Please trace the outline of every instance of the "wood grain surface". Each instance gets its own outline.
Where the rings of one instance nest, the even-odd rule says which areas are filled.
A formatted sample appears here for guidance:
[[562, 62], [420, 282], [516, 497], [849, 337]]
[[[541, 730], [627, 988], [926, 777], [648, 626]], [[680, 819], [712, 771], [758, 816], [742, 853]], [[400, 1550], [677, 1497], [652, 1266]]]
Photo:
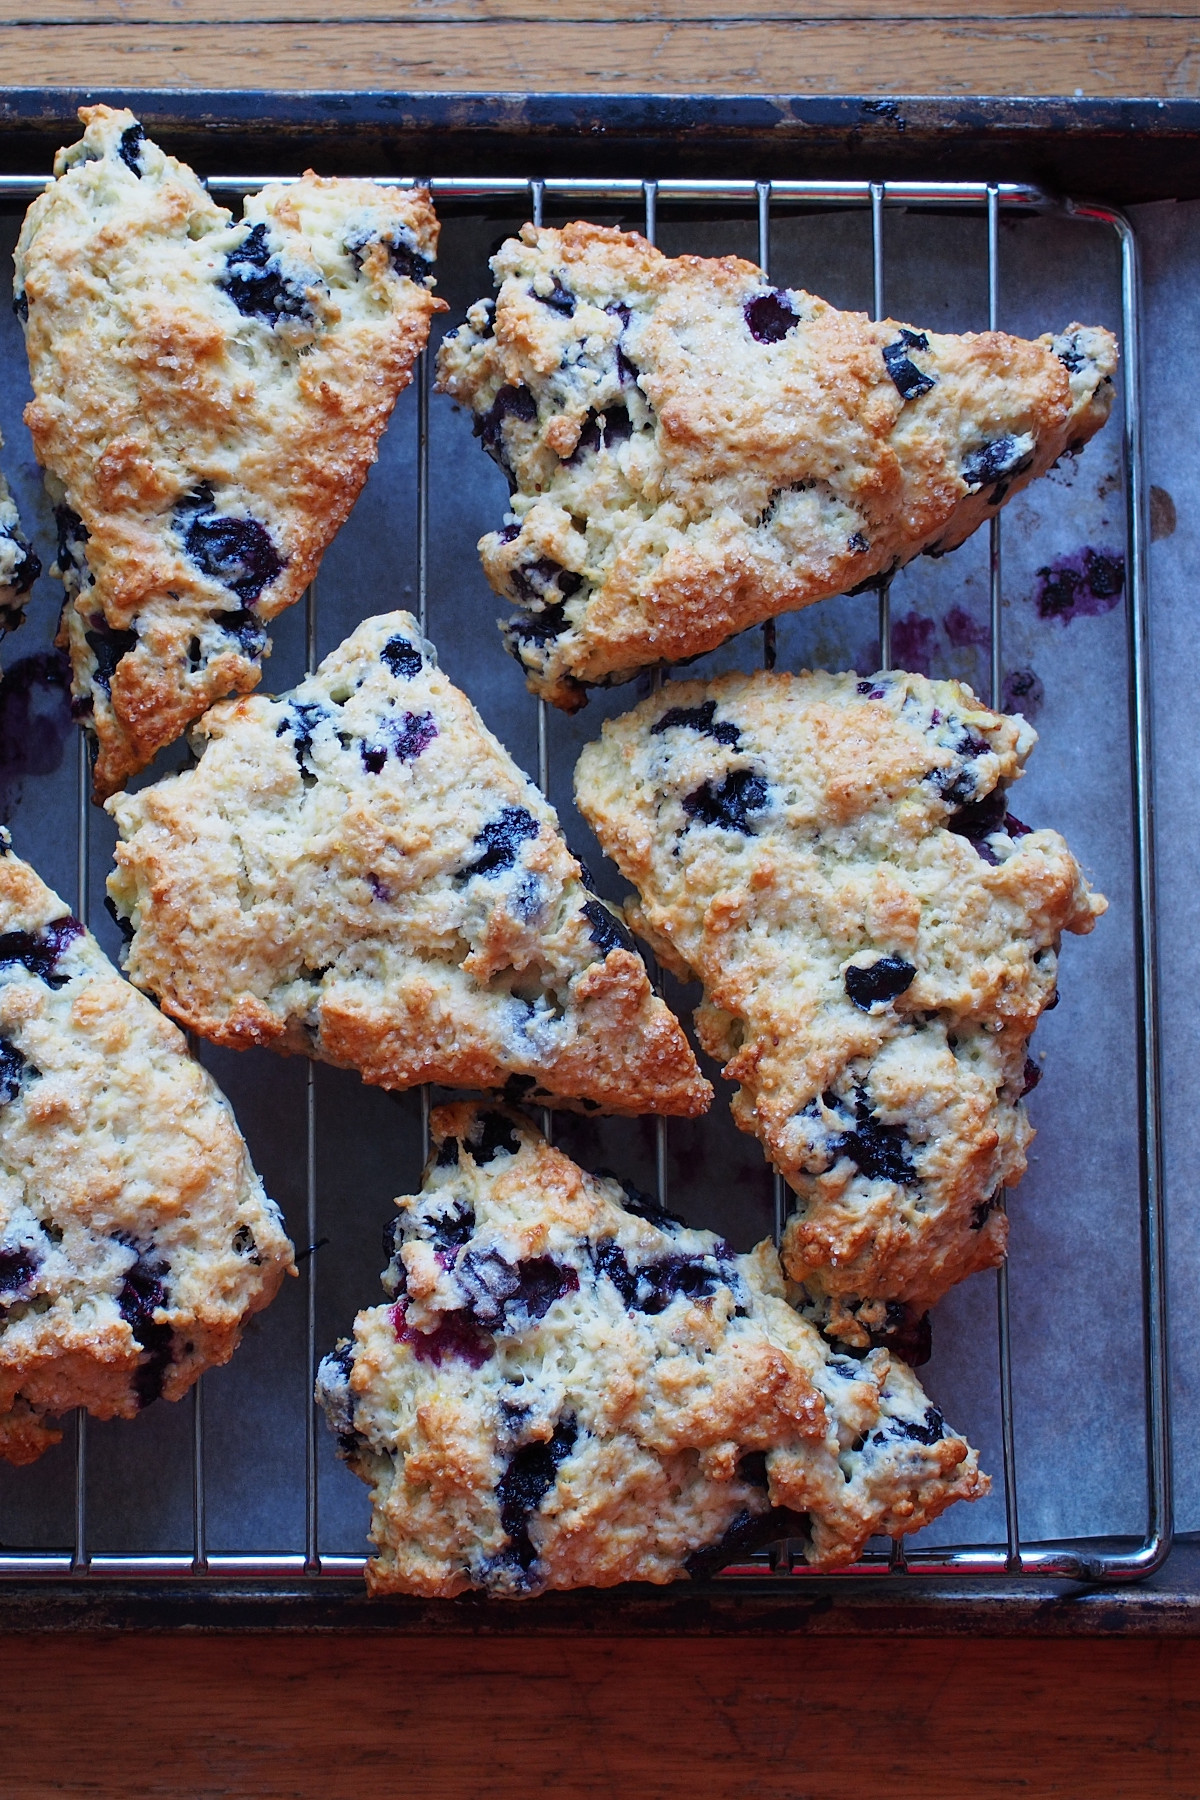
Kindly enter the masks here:
[[1009, 1644], [1003, 1661], [984, 1643], [866, 1640], [838, 1645], [711, 1640], [509, 1642], [242, 1638], [0, 1640], [0, 1675], [7, 1719], [0, 1791], [23, 1800], [103, 1795], [131, 1800], [518, 1800], [913, 1800], [985, 1800], [1017, 1794], [1078, 1800], [1161, 1800], [1200, 1793], [1200, 1643]]
[[901, 9], [891, 0], [685, 0], [339, 0], [0, 0], [0, 61], [7, 82], [20, 85], [513, 91], [999, 94], [1175, 97], [1200, 95], [1200, 38], [1197, 0], [1157, 7], [1107, 0], [1040, 6], [1031, 0], [925, 0]]

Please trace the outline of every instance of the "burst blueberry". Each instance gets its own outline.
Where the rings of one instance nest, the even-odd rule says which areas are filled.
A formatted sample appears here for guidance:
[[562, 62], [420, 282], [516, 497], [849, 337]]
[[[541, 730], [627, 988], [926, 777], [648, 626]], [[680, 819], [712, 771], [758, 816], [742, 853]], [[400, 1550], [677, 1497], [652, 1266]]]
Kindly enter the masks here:
[[781, 290], [774, 290], [754, 297], [743, 304], [743, 315], [750, 334], [760, 344], [774, 344], [781, 341], [800, 321], [800, 316], [793, 306], [787, 293]]
[[268, 242], [266, 223], [259, 222], [251, 228], [239, 246], [228, 254], [226, 271], [218, 284], [244, 316], [260, 318], [274, 326], [281, 318], [305, 316], [310, 310], [306, 291], [283, 274], [279, 260]]
[[531, 1443], [518, 1450], [506, 1466], [497, 1487], [501, 1523], [510, 1542], [507, 1557], [525, 1571], [530, 1570], [537, 1558], [529, 1533], [529, 1521], [556, 1482], [558, 1468], [574, 1448], [578, 1435], [577, 1421], [568, 1413], [557, 1422], [549, 1442]]
[[762, 777], [748, 769], [732, 770], [720, 784], [706, 782], [682, 800], [682, 808], [689, 818], [702, 825], [710, 825], [748, 835], [752, 829], [750, 814], [766, 809], [768, 802], [768, 785]]
[[40, 1072], [30, 1064], [22, 1052], [6, 1038], [0, 1037], [0, 1105], [7, 1105], [16, 1099], [27, 1076], [36, 1075]]
[[899, 338], [882, 348], [882, 356], [889, 376], [903, 400], [911, 400], [931, 390], [936, 383], [934, 378], [921, 371], [908, 355], [910, 349], [925, 351], [930, 347], [925, 333], [916, 333], [902, 327]]
[[618, 949], [636, 951], [633, 939], [625, 924], [600, 900], [589, 900], [584, 903], [582, 911], [588, 923], [590, 938], [604, 957]]
[[873, 1004], [890, 1001], [900, 996], [910, 987], [916, 975], [915, 967], [902, 959], [892, 956], [882, 956], [867, 967], [852, 965], [845, 970], [845, 989], [853, 1004], [862, 1011], [869, 1012]]
[[0, 934], [0, 967], [17, 963], [52, 988], [61, 988], [70, 978], [59, 970], [59, 961], [72, 942], [84, 933], [84, 928], [79, 920], [69, 915], [44, 927], [36, 933], [19, 930]]
[[136, 647], [138, 640], [137, 629], [120, 629], [109, 626], [102, 614], [91, 614], [88, 620], [88, 627], [84, 633], [85, 640], [92, 652], [96, 663], [94, 680], [107, 693], [111, 693], [111, 682], [120, 661]]
[[125, 129], [119, 140], [118, 151], [120, 158], [136, 177], [141, 178], [143, 174], [142, 161], [142, 149], [145, 138], [144, 130], [140, 123], [136, 122]]
[[399, 679], [412, 679], [422, 672], [424, 664], [422, 654], [408, 641], [399, 635], [388, 640], [380, 654], [383, 661], [392, 675]]
[[540, 827], [526, 808], [504, 807], [497, 817], [487, 822], [475, 836], [474, 844], [479, 851], [479, 855], [454, 878], [460, 884], [476, 876], [491, 877], [504, 872], [513, 867], [520, 844], [538, 836]]
[[255, 519], [195, 511], [182, 534], [185, 552], [202, 572], [234, 593], [247, 606], [258, 599], [264, 588], [273, 583], [286, 565], [265, 526]]
[[659, 735], [673, 728], [688, 728], [707, 736], [722, 744], [735, 749], [740, 746], [741, 736], [739, 728], [731, 721], [715, 721], [716, 702], [710, 699], [693, 708], [674, 707], [665, 712], [651, 729], [651, 735]]

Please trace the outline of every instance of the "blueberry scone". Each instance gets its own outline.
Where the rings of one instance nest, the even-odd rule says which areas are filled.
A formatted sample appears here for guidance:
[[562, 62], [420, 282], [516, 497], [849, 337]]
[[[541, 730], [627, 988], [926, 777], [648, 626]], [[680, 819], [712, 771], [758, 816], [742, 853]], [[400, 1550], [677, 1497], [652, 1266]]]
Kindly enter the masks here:
[[503, 629], [535, 692], [570, 710], [583, 703], [587, 685], [626, 679], [643, 665], [701, 654], [749, 625], [882, 577], [922, 552], [937, 555], [958, 545], [1007, 498], [1100, 428], [1111, 407], [1117, 350], [1110, 332], [1076, 325], [1031, 343], [998, 332], [953, 336], [841, 311], [802, 291], [773, 289], [757, 266], [738, 259], [668, 258], [636, 234], [577, 222], [560, 230], [528, 225], [493, 258], [499, 299], [477, 304], [439, 352], [439, 386], [474, 411], [476, 430], [514, 488], [508, 522], [479, 543], [484, 568], [493, 589], [520, 609]]
[[0, 637], [22, 624], [25, 598], [41, 571], [41, 564], [21, 529], [18, 510], [2, 473], [0, 473]]
[[126, 970], [180, 1021], [223, 1045], [265, 1044], [357, 1069], [367, 1081], [398, 1089], [426, 1081], [484, 1089], [515, 1082], [514, 1093], [622, 1113], [702, 1113], [712, 1096], [677, 1020], [652, 991], [644, 965], [618, 915], [590, 893], [549, 806], [443, 673], [410, 614], [400, 612], [368, 620], [292, 693], [223, 703], [198, 728], [209, 741], [196, 768], [108, 803], [122, 835], [109, 895], [132, 929]]
[[269, 1303], [293, 1260], [277, 1209], [265, 1195], [227, 1102], [188, 1051], [183, 1035], [115, 971], [89, 933], [11, 847], [7, 831], [0, 831], [0, 1458], [30, 1462], [59, 1437], [49, 1418], [80, 1405], [99, 1418], [129, 1417], [159, 1396], [177, 1400], [205, 1368], [228, 1361], [248, 1317]]
[[582, 753], [575, 778], [580, 808], [639, 895], [626, 912], [667, 966], [705, 985], [696, 1020], [701, 1042], [740, 1086], [732, 1107], [739, 1126], [755, 1134], [798, 1198], [784, 1241], [784, 1264], [826, 1329], [859, 1346], [895, 1331], [911, 1336], [923, 1312], [955, 1282], [1002, 1259], [1008, 1226], [999, 1195], [1022, 1176], [1032, 1131], [1021, 1099], [1039, 1076], [1026, 1048], [1041, 1011], [1054, 1004], [1061, 932], [1087, 933], [1104, 910], [1058, 832], [1029, 829], [1007, 811], [1007, 793], [1037, 738], [1025, 721], [986, 710], [966, 686], [897, 672], [861, 681], [856, 675], [759, 673], [670, 686], [613, 723]]
[[24, 323], [34, 394], [25, 414], [59, 522], [58, 570], [68, 592], [59, 639], [71, 654], [75, 708], [96, 738], [96, 795], [109, 795], [219, 697], [256, 686], [268, 645], [266, 623], [299, 597], [361, 489], [391, 411], [442, 303], [429, 292], [438, 227], [426, 192], [383, 189], [370, 181], [306, 176], [247, 198], [240, 221], [211, 200], [191, 170], [159, 150], [130, 113], [97, 106], [83, 109], [84, 138], [55, 159], [56, 180], [28, 211], [16, 252], [16, 306]]
[[372, 1489], [370, 1588], [447, 1598], [474, 1586], [500, 1596], [705, 1574], [754, 1546], [787, 1536], [820, 1568], [852, 1563], [869, 1536], [913, 1533], [953, 1503], [988, 1491], [974, 1451], [947, 1426], [908, 1368], [879, 1349], [858, 1358], [836, 1352], [787, 1302], [777, 1254], [769, 1241], [740, 1256], [711, 1232], [689, 1229], [613, 1178], [588, 1175], [515, 1113], [457, 1105], [432, 1114], [434, 1152], [420, 1194], [400, 1199], [388, 1236], [384, 1287], [392, 1302], [359, 1313], [353, 1331], [321, 1365], [317, 1389], [349, 1465]]

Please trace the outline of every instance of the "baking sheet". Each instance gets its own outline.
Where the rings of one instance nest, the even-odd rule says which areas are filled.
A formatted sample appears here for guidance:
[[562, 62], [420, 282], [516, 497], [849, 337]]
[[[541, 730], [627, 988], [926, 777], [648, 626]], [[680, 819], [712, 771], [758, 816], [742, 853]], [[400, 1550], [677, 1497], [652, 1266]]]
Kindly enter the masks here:
[[[1121, 560], [1124, 535], [1119, 403], [1100, 438], [1004, 510], [1005, 671], [1025, 673], [1041, 742], [1013, 805], [1026, 822], [1060, 827], [1111, 906], [1092, 937], [1064, 945], [1061, 1003], [1033, 1041], [1046, 1073], [1029, 1106], [1038, 1131], [1026, 1180], [1010, 1198], [1015, 1421], [1022, 1539], [1143, 1533], [1146, 1517], [1138, 1199], [1134, 960], [1124, 600], [1088, 586], [1084, 549]], [[1190, 1427], [1196, 1416], [1194, 1293], [1200, 1245], [1188, 1204], [1190, 1116], [1200, 1097], [1186, 950], [1200, 923], [1188, 871], [1200, 805], [1186, 778], [1197, 658], [1188, 622], [1198, 477], [1183, 346], [1197, 306], [1200, 239], [1193, 205], [1140, 209], [1145, 264], [1149, 478], [1172, 498], [1176, 528], [1152, 547], [1152, 605], [1158, 697], [1167, 1104], [1182, 1530], [1198, 1526]], [[204, 1379], [208, 1551], [213, 1554], [294, 1552], [304, 1547], [305, 1292], [298, 1280], [250, 1328], [232, 1364]], [[502, 516], [506, 487], [457, 408], [431, 397], [428, 622], [443, 664], [526, 768], [536, 772], [536, 708], [490, 621], [502, 610], [481, 577], [474, 542]], [[418, 1096], [390, 1096], [319, 1064], [315, 1070], [319, 1194], [317, 1351], [329, 1348], [360, 1307], [380, 1300], [381, 1239], [393, 1196], [416, 1188], [422, 1155]], [[60, 588], [43, 575], [24, 628], [4, 644], [0, 715], [0, 803], [20, 851], [75, 904], [78, 745], [51, 646]], [[94, 1553], [192, 1552], [191, 1406], [157, 1404], [135, 1421], [88, 1424], [89, 1549]], [[416, 604], [416, 390], [403, 396], [364, 494], [320, 571], [317, 614], [321, 655], [368, 613]], [[1120, 263], [1112, 230], [1062, 218], [1001, 218], [1001, 325], [1032, 336], [1076, 319], [1120, 329]], [[994, 1276], [968, 1281], [939, 1307], [925, 1385], [998, 1479], [991, 1499], [950, 1513], [924, 1541], [992, 1542], [1004, 1539]], [[981, 217], [887, 211], [885, 308], [894, 316], [943, 330], [983, 329], [987, 316], [986, 225]], [[954, 555], [903, 570], [892, 587], [894, 662], [966, 678], [987, 694], [988, 539], [979, 533]], [[670, 1206], [746, 1248], [770, 1229], [771, 1180], [755, 1141], [734, 1130], [725, 1103], [730, 1089], [711, 1068], [719, 1095], [708, 1119], [669, 1126]], [[265, 1182], [305, 1246], [305, 1063], [204, 1049], [200, 1052], [233, 1103]], [[871, 304], [871, 215], [861, 210], [773, 218], [771, 277], [853, 308]], [[0, 1541], [7, 1549], [71, 1547], [75, 1468], [69, 1427], [64, 1443], [28, 1470], [0, 1469]], [[877, 666], [875, 598], [833, 600], [778, 623], [778, 666]], [[4, 465], [43, 563], [52, 561], [54, 532], [20, 412], [29, 390], [18, 324], [0, 315], [0, 412]], [[646, 678], [595, 698], [574, 720], [550, 714], [551, 792], [570, 842], [614, 899], [624, 888], [571, 805], [571, 774], [579, 746], [648, 689]], [[524, 215], [446, 213], [438, 275], [449, 330], [490, 286], [485, 259]], [[561, 1118], [558, 1140], [584, 1164], [612, 1166], [653, 1187], [655, 1123]], [[326, 1554], [364, 1551], [367, 1501], [320, 1428], [319, 1547]], [[658, 241], [669, 252], [757, 254], [755, 221], [660, 210]], [[276, 622], [263, 688], [277, 692], [303, 674], [303, 607]], [[115, 959], [118, 937], [101, 906], [114, 831], [91, 811], [90, 924]], [[695, 673], [756, 663], [762, 639], [756, 630], [699, 663]], [[0, 217], [4, 267], [20, 219]], [[668, 980], [668, 998], [685, 1011], [696, 995]], [[641, 216], [608, 210], [593, 217], [638, 226]]]

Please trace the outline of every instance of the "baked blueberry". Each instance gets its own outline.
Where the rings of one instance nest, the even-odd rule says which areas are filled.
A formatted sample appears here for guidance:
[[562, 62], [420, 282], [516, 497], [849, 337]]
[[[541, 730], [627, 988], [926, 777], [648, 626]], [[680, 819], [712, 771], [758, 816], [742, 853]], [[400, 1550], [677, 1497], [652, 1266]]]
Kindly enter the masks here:
[[699, 824], [715, 826], [745, 835], [753, 830], [750, 814], [765, 810], [769, 803], [768, 785], [763, 777], [748, 769], [738, 769], [729, 772], [720, 783], [709, 781], [682, 799], [682, 806], [689, 819]]
[[492, 877], [512, 868], [521, 844], [539, 835], [539, 827], [532, 815], [523, 807], [510, 806], [502, 809], [499, 815], [483, 825], [473, 841], [480, 853], [455, 877], [459, 883], [477, 876]]
[[306, 289], [283, 272], [278, 252], [268, 240], [268, 228], [264, 222], [250, 227], [239, 245], [227, 255], [225, 273], [218, 283], [243, 315], [262, 319], [273, 325], [283, 318], [307, 316], [311, 309]]
[[868, 966], [850, 965], [844, 974], [846, 991], [853, 1004], [862, 1011], [869, 1011], [874, 1004], [891, 1001], [908, 990], [916, 976], [916, 967], [900, 958], [889, 956], [881, 956]]
[[381, 657], [392, 675], [399, 679], [412, 679], [421, 673], [424, 663], [420, 651], [410, 642], [401, 636], [395, 636], [388, 640], [381, 653]]
[[882, 354], [887, 373], [903, 399], [907, 401], [930, 391], [935, 385], [934, 378], [922, 372], [909, 356], [909, 349], [928, 352], [929, 340], [926, 333], [915, 333], [906, 328], [901, 328], [900, 336], [893, 342], [883, 347]]
[[754, 296], [744, 303], [743, 312], [747, 328], [754, 339], [759, 343], [774, 344], [783, 340], [800, 322], [800, 315], [793, 306], [787, 293], [781, 289]]

